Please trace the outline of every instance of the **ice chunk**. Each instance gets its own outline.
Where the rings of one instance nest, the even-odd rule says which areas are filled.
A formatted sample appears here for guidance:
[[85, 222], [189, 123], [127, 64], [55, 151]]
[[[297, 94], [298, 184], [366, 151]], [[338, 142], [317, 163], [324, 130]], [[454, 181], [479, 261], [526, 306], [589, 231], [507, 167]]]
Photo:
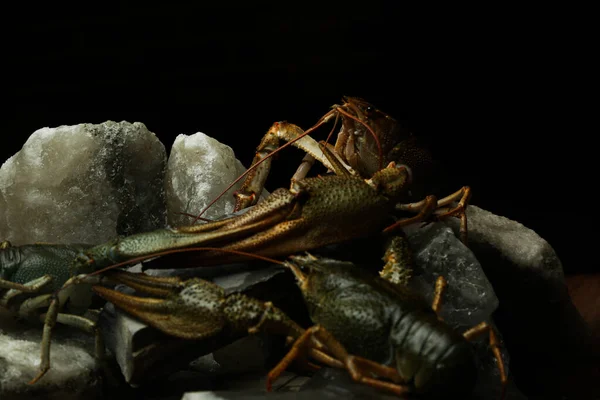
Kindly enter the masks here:
[[99, 125], [87, 124], [39, 129], [31, 135], [21, 150], [3, 164], [0, 170], [0, 238], [9, 240], [16, 245], [35, 242], [72, 243], [100, 243], [120, 234], [130, 234], [162, 227], [165, 223], [165, 213], [163, 180], [166, 158], [164, 145], [141, 123], [116, 122], [108, 121]]
[[[246, 169], [236, 157], [230, 147], [203, 133], [199, 132], [192, 135], [178, 135], [174, 142], [170, 153], [165, 181], [166, 185], [168, 216], [168, 222], [170, 226], [187, 225], [194, 219], [181, 213], [196, 215], [201, 211], [230, 184], [243, 173]], [[209, 208], [202, 216], [209, 219], [216, 219], [232, 212], [235, 204], [233, 193], [241, 187], [243, 180], [241, 180], [233, 187], [218, 201]]]

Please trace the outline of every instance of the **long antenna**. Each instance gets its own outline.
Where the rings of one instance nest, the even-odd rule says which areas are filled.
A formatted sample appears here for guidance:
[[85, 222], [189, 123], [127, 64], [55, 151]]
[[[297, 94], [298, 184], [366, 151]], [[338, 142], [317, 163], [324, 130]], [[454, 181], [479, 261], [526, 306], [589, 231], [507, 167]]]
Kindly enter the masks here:
[[[126, 261], [114, 264], [87, 274], [83, 274], [84, 277], [97, 275], [122, 266], [133, 264], [152, 258], [176, 253], [202, 251], [216, 251], [226, 253], [236, 254], [285, 266], [288, 264], [278, 260], [264, 256], [239, 250], [227, 249], [212, 247], [189, 247], [191, 248], [176, 249], [168, 250], [144, 256], [133, 258]], [[57, 290], [54, 294], [55, 298], [63, 290], [79, 282], [72, 282]]]

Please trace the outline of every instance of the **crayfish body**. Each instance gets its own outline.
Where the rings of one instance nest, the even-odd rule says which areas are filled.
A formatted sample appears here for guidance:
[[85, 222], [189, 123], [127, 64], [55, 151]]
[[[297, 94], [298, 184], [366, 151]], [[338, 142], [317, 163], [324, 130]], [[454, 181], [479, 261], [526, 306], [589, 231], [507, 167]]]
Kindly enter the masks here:
[[391, 284], [383, 279], [372, 277], [349, 262], [306, 256], [293, 256], [291, 261], [311, 271], [300, 281], [300, 286], [313, 322], [322, 326], [344, 345], [348, 353], [374, 361], [381, 364], [395, 367], [403, 383], [408, 383], [416, 393], [432, 392], [439, 393], [470, 393], [475, 383], [477, 375], [473, 348], [464, 337], [438, 318], [436, 312], [416, 293], [404, 286]]
[[[0, 249], [0, 289], [14, 289], [13, 293], [6, 293], [6, 296], [16, 295], [16, 292], [27, 292], [38, 295], [55, 291], [61, 288], [70, 277], [70, 267], [76, 257], [92, 246], [84, 244], [34, 244], [18, 246], [11, 246], [9, 242], [2, 242]], [[81, 290], [81, 294], [86, 293], [87, 300], [92, 299], [89, 291]], [[83, 268], [81, 272], [89, 272]], [[4, 296], [5, 301], [9, 299]]]

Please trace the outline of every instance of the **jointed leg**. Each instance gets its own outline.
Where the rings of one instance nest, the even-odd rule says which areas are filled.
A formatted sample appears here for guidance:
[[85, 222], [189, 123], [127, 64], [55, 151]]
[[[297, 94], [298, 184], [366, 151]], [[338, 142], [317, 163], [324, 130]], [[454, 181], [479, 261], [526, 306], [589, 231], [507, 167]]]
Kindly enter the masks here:
[[[437, 200], [433, 210], [430, 210], [433, 196], [429, 196], [423, 200], [414, 203], [404, 204], [398, 204], [396, 207], [397, 210], [414, 212], [419, 211], [417, 216], [404, 220], [399, 221], [390, 227], [386, 228], [384, 232], [395, 228], [399, 223], [399, 226], [405, 226], [415, 222], [423, 221], [431, 215], [435, 215], [438, 220], [453, 216], [460, 218], [460, 238], [463, 244], [467, 245], [467, 226], [466, 209], [471, 196], [471, 190], [469, 186], [465, 186], [454, 193], [439, 200]], [[458, 200], [458, 204], [454, 207], [447, 206]]]
[[[452, 216], [457, 216], [460, 220], [460, 226], [459, 231], [460, 239], [466, 246], [468, 242], [467, 231], [467, 224], [466, 209], [471, 196], [471, 191], [470, 187], [466, 186], [456, 192], [442, 199], [438, 203], [438, 209], [434, 212], [439, 220], [445, 218]], [[456, 207], [445, 207], [445, 206], [460, 198]]]
[[441, 319], [439, 312], [441, 305], [441, 300], [446, 287], [447, 287], [447, 282], [445, 278], [440, 275], [436, 281], [435, 287], [434, 298], [432, 304], [432, 308], [435, 313], [438, 314], [438, 319], [442, 320]]
[[265, 135], [258, 146], [255, 156], [252, 162], [251, 167], [260, 162], [260, 164], [250, 171], [246, 177], [242, 186], [239, 190], [233, 194], [236, 199], [236, 203], [234, 208], [234, 212], [241, 210], [255, 204], [263, 189], [271, 167], [272, 158], [267, 156], [279, 147], [279, 139], [273, 131], [275, 126], [274, 124]]
[[315, 159], [312, 155], [307, 153], [303, 158], [299, 166], [296, 171], [291, 180], [292, 183], [304, 179], [307, 175], [309, 171], [315, 163]]
[[506, 386], [507, 378], [503, 361], [501, 355], [500, 348], [500, 344], [496, 334], [493, 327], [485, 322], [481, 322], [481, 323], [471, 328], [463, 333], [463, 335], [466, 339], [470, 341], [479, 336], [487, 332], [489, 333], [489, 343], [492, 351], [496, 359], [500, 375], [502, 385], [504, 390]]
[[96, 322], [90, 319], [81, 316], [63, 313], [59, 313], [56, 320], [58, 323], [76, 328], [90, 334], [93, 334], [95, 338], [95, 357], [100, 360], [104, 359], [105, 349], [103, 338]]
[[16, 296], [22, 293], [36, 293], [49, 284], [54, 280], [50, 275], [46, 275], [39, 278], [33, 280], [24, 284], [21, 284], [1, 279], [0, 280], [0, 289], [9, 289], [4, 295], [0, 296], [0, 305], [7, 306], [10, 300]]
[[[28, 384], [34, 384], [42, 378], [50, 368], [50, 348], [52, 331], [59, 317], [59, 312], [74, 290], [76, 285], [82, 283], [99, 283], [102, 278], [98, 276], [79, 275], [71, 278], [65, 283], [57, 295], [52, 295], [49, 307], [44, 319], [44, 325], [41, 346], [41, 359], [39, 373]], [[65, 320], [74, 321], [74, 320], [61, 317], [61, 320]], [[81, 327], [85, 327], [85, 324], [81, 324]]]
[[[294, 344], [288, 353], [274, 369], [270, 371], [267, 381], [267, 387], [270, 391], [271, 384], [287, 367], [290, 363], [304, 352], [308, 350], [309, 346], [316, 345], [320, 342], [327, 348], [328, 352], [333, 355], [336, 359], [342, 361], [352, 378], [357, 382], [366, 384], [375, 388], [391, 392], [397, 395], [401, 395], [410, 391], [409, 387], [395, 383], [401, 380], [395, 369], [362, 358], [349, 355], [343, 346], [328, 332], [321, 325], [315, 325], [304, 332]], [[370, 374], [375, 374], [392, 380], [395, 382], [389, 382], [369, 377]]]
[[394, 230], [400, 227], [411, 225], [411, 224], [427, 220], [434, 212], [436, 210], [438, 202], [436, 196], [430, 195], [423, 200], [417, 203], [405, 204], [400, 204], [396, 206], [396, 209], [408, 211], [418, 211], [418, 214], [410, 218], [402, 219], [384, 229], [383, 233]]
[[0, 289], [11, 289], [16, 290], [20, 292], [27, 293], [33, 293], [38, 292], [41, 288], [45, 286], [52, 281], [52, 277], [48, 275], [44, 276], [31, 281], [24, 284], [21, 284], [1, 279], [0, 280]]
[[[492, 326], [485, 322], [481, 322], [481, 323], [467, 330], [463, 334], [466, 340], [470, 341], [489, 331], [489, 342], [497, 363], [503, 387], [503, 391], [505, 389], [507, 380], [504, 363], [503, 363], [500, 351], [500, 344], [498, 339]], [[447, 286], [447, 282], [444, 277], [440, 275], [436, 280], [434, 296], [432, 304], [432, 308], [438, 315], [438, 319], [442, 319], [439, 315], [439, 310], [441, 306], [441, 299]]]

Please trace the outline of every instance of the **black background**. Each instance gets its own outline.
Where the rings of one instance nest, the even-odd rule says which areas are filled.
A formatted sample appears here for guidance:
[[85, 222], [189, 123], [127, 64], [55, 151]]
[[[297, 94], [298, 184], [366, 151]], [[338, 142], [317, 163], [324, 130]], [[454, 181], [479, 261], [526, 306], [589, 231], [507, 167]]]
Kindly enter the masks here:
[[[430, 142], [432, 151], [449, 175], [445, 184], [451, 191], [468, 184], [474, 189], [471, 203], [518, 221], [537, 231], [555, 248], [567, 272], [599, 270], [591, 235], [596, 210], [592, 162], [585, 155], [593, 153], [593, 131], [575, 126], [586, 111], [578, 91], [587, 92], [583, 58], [589, 51], [579, 45], [587, 27], [562, 10], [438, 7], [419, 11], [405, 10], [392, 1], [360, 3], [323, 2], [312, 7], [300, 2], [275, 5], [262, 2], [198, 2], [187, 6], [132, 5], [127, 3], [44, 8], [31, 4], [19, 11], [4, 11], [4, 97], [1, 154], [3, 160], [18, 151], [31, 133], [41, 127], [126, 120], [142, 122], [169, 147], [177, 134], [201, 131], [230, 145], [244, 164], [249, 165], [259, 140], [274, 121], [287, 120], [307, 129], [344, 95], [361, 96], [398, 119]], [[289, 161], [280, 160], [269, 190], [285, 185], [302, 156], [294, 149], [288, 151]]]

